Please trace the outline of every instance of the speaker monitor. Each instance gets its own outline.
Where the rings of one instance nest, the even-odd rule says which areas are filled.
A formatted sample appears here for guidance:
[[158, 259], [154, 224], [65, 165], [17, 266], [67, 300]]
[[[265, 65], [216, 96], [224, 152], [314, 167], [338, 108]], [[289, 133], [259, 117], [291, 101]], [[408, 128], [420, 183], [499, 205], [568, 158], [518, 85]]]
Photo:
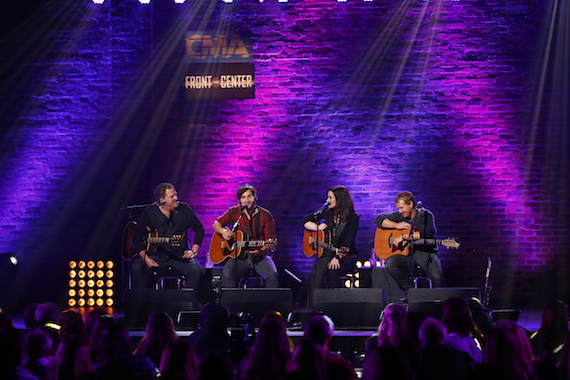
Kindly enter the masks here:
[[130, 328], [145, 328], [149, 317], [154, 311], [163, 311], [169, 314], [174, 321], [176, 322], [179, 312], [197, 310], [198, 306], [193, 289], [187, 288], [181, 289], [162, 289], [158, 290], [150, 289], [134, 289], [125, 292], [125, 299], [124, 303], [125, 315], [125, 323]]
[[408, 311], [421, 311], [425, 313], [429, 316], [441, 320], [443, 317], [443, 304], [447, 299], [455, 297], [458, 298], [467, 299], [473, 297], [480, 299], [480, 293], [479, 288], [447, 288], [411, 288], [408, 292]]
[[255, 326], [259, 326], [262, 319], [265, 314], [270, 311], [279, 311], [285, 319], [291, 310], [292, 296], [291, 288], [252, 288], [248, 289], [222, 288], [220, 298], [220, 303], [229, 309], [232, 313], [248, 313], [253, 317]]
[[384, 306], [383, 299], [383, 289], [361, 288], [347, 289], [339, 288], [337, 289], [314, 289], [313, 294], [313, 311], [318, 313], [321, 312], [331, 317], [336, 327], [349, 328], [347, 327], [358, 328], [370, 327], [374, 328], [378, 326], [379, 318]]

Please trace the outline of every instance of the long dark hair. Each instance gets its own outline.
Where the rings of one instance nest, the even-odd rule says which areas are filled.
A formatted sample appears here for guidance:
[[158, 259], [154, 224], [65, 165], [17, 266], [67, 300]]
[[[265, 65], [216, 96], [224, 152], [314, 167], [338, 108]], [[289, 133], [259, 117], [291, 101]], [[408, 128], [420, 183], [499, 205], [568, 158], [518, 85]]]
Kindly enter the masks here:
[[335, 215], [340, 215], [342, 221], [346, 221], [351, 214], [355, 212], [354, 207], [354, 203], [350, 194], [347, 188], [343, 186], [333, 186], [327, 190], [333, 193], [336, 199], [336, 207], [331, 210]]

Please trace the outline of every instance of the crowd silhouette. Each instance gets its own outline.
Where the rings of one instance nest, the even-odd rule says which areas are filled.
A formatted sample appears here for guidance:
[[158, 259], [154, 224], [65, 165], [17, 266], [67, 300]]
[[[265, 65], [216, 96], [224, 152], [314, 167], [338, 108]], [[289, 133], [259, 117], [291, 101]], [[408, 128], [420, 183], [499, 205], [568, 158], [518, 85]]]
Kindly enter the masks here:
[[151, 379], [178, 380], [298, 380], [353, 380], [359, 378], [370, 380], [570, 380], [570, 340], [567, 305], [559, 300], [551, 300], [544, 305], [540, 329], [528, 332], [513, 320], [499, 320], [493, 323], [477, 299], [449, 298], [443, 305], [443, 318], [438, 320], [418, 311], [409, 311], [400, 304], [388, 304], [380, 316], [377, 333], [370, 337], [362, 348], [362, 360], [355, 365], [339, 354], [330, 350], [329, 345], [334, 334], [334, 322], [328, 315], [316, 314], [306, 320], [302, 337], [295, 345], [289, 336], [285, 318], [277, 311], [266, 314], [249, 343], [236, 344], [234, 336], [227, 331], [232, 315], [224, 306], [214, 303], [204, 305], [199, 316], [199, 328], [186, 337], [179, 337], [172, 319], [166, 312], [156, 311], [149, 317], [144, 336], [134, 345], [128, 329], [120, 318], [107, 314], [104, 309], [96, 308], [83, 316], [73, 309], [59, 312], [55, 304], [49, 302], [31, 305], [25, 311], [23, 329], [15, 327], [12, 319], [8, 314], [0, 312], [0, 379], [78, 380]]

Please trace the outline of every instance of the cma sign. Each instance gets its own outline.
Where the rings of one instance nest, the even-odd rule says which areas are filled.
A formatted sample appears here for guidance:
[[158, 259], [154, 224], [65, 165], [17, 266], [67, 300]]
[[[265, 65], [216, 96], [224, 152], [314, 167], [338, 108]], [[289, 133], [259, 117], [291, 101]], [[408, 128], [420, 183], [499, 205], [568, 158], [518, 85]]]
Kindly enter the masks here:
[[204, 63], [211, 62], [235, 62], [253, 62], [253, 58], [251, 37], [243, 33], [234, 33], [226, 35], [218, 34], [214, 32], [187, 32], [185, 40], [186, 59], [190, 62], [200, 62]]

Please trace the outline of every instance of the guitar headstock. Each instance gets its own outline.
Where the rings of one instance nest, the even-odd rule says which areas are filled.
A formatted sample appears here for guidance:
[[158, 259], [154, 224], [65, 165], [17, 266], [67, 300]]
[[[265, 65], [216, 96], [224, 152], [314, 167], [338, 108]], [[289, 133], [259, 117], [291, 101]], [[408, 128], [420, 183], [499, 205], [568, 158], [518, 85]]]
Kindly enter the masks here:
[[444, 247], [449, 248], [458, 249], [461, 243], [455, 238], [449, 238], [441, 241], [441, 245], [446, 246]]
[[271, 238], [266, 240], [264, 245], [270, 248], [271, 249], [275, 249], [277, 245], [277, 238]]

